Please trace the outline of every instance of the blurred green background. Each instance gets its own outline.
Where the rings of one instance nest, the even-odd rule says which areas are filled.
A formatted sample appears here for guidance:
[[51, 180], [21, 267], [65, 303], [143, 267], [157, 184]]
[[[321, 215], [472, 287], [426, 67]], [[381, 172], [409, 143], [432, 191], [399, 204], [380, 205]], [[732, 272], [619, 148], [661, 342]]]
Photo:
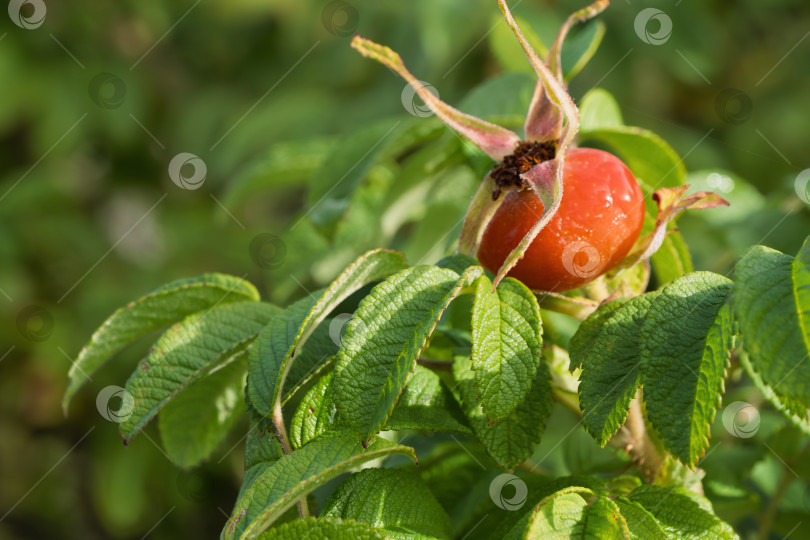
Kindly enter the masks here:
[[[286, 302], [331, 279], [346, 262], [379, 243], [379, 237], [356, 231], [331, 244], [317, 230], [317, 215], [301, 219], [329, 188], [307, 186], [360, 173], [327, 153], [335, 143], [372, 125], [371, 134], [399, 119], [435, 130], [434, 144], [454, 143], [433, 118], [415, 118], [402, 107], [402, 80], [348, 48], [354, 31], [397, 50], [415, 76], [431, 83], [446, 102], [459, 105], [477, 84], [504, 71], [490, 45], [505, 29], [494, 0], [325, 1], [232, 0], [228, 2], [32, 2], [16, 11], [24, 18], [0, 17], [0, 308], [0, 332], [0, 539], [216, 537], [232, 506], [243, 470], [239, 429], [205, 467], [179, 472], [162, 453], [155, 428], [124, 449], [114, 423], [105, 421], [95, 408], [96, 393], [105, 386], [124, 382], [146, 346], [125, 352], [78, 395], [66, 420], [58, 406], [71, 362], [97, 325], [116, 308], [171, 279], [217, 270], [248, 278], [272, 301]], [[686, 216], [679, 222], [698, 268], [728, 273], [745, 247], [760, 242], [793, 255], [810, 229], [807, 183], [799, 175], [808, 165], [810, 62], [810, 6], [805, 0], [680, 2], [660, 7], [672, 21], [672, 35], [659, 45], [644, 42], [634, 28], [634, 19], [650, 2], [617, 0], [600, 18], [607, 29], [600, 50], [569, 86], [575, 100], [596, 85], [609, 90], [618, 100], [627, 123], [657, 131], [682, 156], [695, 184], [722, 193], [733, 203], [728, 213], [715, 210]], [[405, 250], [412, 263], [440, 255], [450, 244], [479, 175], [470, 167], [444, 178], [446, 188], [427, 194], [435, 204], [418, 216], [436, 218], [398, 230], [385, 243]], [[524, 0], [513, 8], [549, 44], [564, 17], [584, 2]], [[207, 170], [203, 185], [190, 191], [174, 185], [168, 171], [172, 158], [184, 151], [200, 157]], [[736, 479], [766, 499], [777, 488], [767, 467], [777, 466], [772, 457], [758, 458], [760, 475]], [[794, 521], [777, 522], [776, 531], [785, 534], [810, 511], [810, 498], [793, 488]], [[364, 172], [371, 182], [397, 183], [397, 169], [373, 167]], [[754, 526], [743, 511], [734, 523], [744, 531]], [[251, 242], [256, 238], [281, 238], [269, 247]], [[529, 69], [519, 56], [510, 68]], [[27, 27], [45, 6], [45, 19]]]

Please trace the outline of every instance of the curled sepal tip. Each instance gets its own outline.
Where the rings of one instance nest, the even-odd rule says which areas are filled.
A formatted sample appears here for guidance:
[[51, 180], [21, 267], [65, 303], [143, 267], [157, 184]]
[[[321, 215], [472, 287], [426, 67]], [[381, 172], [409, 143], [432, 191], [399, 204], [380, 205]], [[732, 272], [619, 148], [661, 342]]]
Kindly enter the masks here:
[[654, 192], [652, 196], [659, 207], [654, 230], [639, 239], [621, 265], [624, 269], [637, 263], [649, 259], [661, 246], [667, 233], [667, 224], [672, 220], [682, 211], [688, 208], [695, 209], [704, 209], [719, 206], [729, 206], [728, 202], [716, 193], [708, 192], [699, 192], [688, 196], [684, 196], [690, 185], [668, 188], [662, 188]]
[[356, 35], [350, 45], [364, 56], [376, 60], [395, 72], [408, 82], [417, 94], [432, 111], [447, 125], [468, 139], [496, 161], [501, 161], [505, 157], [513, 152], [516, 144], [520, 141], [520, 137], [511, 131], [459, 111], [443, 102], [426, 88], [424, 84], [413, 76], [406, 68], [399, 55], [391, 49]]
[[530, 141], [560, 141], [559, 147], [563, 148], [568, 145], [575, 135], [579, 125], [579, 118], [578, 111], [573, 101], [568, 94], [563, 84], [540, 58], [523, 35], [504, 0], [499, 0], [499, 6], [504, 15], [507, 24], [519, 41], [529, 61], [538, 77], [538, 83], [535, 90], [524, 127], [526, 139]]
[[559, 80], [563, 80], [561, 60], [561, 53], [562, 45], [566, 37], [572, 26], [579, 22], [584, 22], [594, 17], [606, 9], [609, 4], [609, 0], [597, 0], [597, 1], [571, 14], [566, 20], [560, 29], [549, 51], [547, 58], [547, 63], [549, 67]]
[[528, 248], [539, 233], [553, 217], [559, 208], [563, 192], [563, 176], [565, 152], [571, 144], [579, 128], [579, 113], [563, 84], [538, 56], [521, 32], [504, 0], [499, 0], [499, 4], [508, 25], [517, 38], [538, 77], [538, 82], [526, 121], [525, 129], [527, 141], [554, 141], [556, 145], [556, 154], [554, 159], [540, 163], [521, 176], [542, 201], [544, 210], [542, 215], [507, 258], [499, 270], [495, 282], [496, 286], [524, 255]]

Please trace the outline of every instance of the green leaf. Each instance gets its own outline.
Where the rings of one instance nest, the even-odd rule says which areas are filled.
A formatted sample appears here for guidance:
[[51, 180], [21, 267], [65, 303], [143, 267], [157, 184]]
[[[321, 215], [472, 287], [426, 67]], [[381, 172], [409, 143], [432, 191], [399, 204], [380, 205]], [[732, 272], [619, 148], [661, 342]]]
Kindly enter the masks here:
[[[632, 502], [640, 504], [656, 518], [660, 526], [669, 537], [687, 540], [712, 540], [739, 539], [730, 526], [703, 508], [697, 501], [697, 495], [688, 493], [680, 487], [665, 487], [650, 485], [646, 485], [638, 488], [631, 493], [628, 498]], [[711, 507], [709, 502], [703, 499], [704, 503]]]
[[506, 278], [494, 289], [491, 281], [485, 276], [480, 276], [476, 283], [472, 315], [472, 367], [475, 371], [475, 386], [478, 390], [483, 410], [490, 422], [497, 422], [505, 418], [522, 403], [529, 391], [541, 360], [542, 348], [542, 326], [539, 307], [536, 297], [525, 285], [512, 278]]
[[365, 523], [349, 520], [342, 520], [338, 518], [310, 518], [303, 520], [297, 520], [285, 523], [266, 531], [259, 536], [259, 540], [300, 540], [304, 539], [315, 540], [386, 540], [387, 536]]
[[390, 417], [385, 423], [384, 430], [397, 430], [406, 429], [451, 432], [466, 434], [470, 435], [472, 432], [460, 407], [452, 393], [436, 373], [424, 367], [417, 365], [398, 400], [396, 405]]
[[529, 540], [536, 540], [582, 538], [612, 540], [629, 537], [629, 530], [625, 520], [615, 503], [608, 498], [596, 496], [589, 488], [573, 487], [564, 489], [545, 498], [534, 508], [522, 538]]
[[402, 120], [389, 118], [353, 132], [335, 145], [312, 176], [307, 197], [307, 203], [310, 208], [309, 219], [318, 226], [325, 227], [334, 225], [347, 210], [352, 194], [368, 173], [386, 143], [392, 139], [397, 128], [402, 124]]
[[[334, 265], [341, 269], [354, 259], [359, 251], [387, 242], [382, 236], [380, 221], [386, 196], [396, 179], [394, 166], [380, 164], [372, 168], [367, 176], [351, 195], [346, 212], [330, 231], [333, 239], [332, 252], [325, 255], [327, 263], [323, 266]], [[320, 268], [316, 273], [323, 273]]]
[[477, 260], [469, 256], [461, 254], [453, 254], [438, 261], [435, 266], [452, 270], [458, 274], [461, 275], [472, 266], [476, 266], [478, 264]]
[[[435, 193], [443, 188], [449, 188], [443, 180], [455, 166], [465, 162], [465, 156], [460, 150], [464, 142], [455, 137], [446, 137], [429, 144], [423, 145], [411, 155], [404, 157], [395, 178], [385, 196], [384, 206], [377, 212], [374, 221], [374, 230], [385, 238], [391, 238], [408, 223], [420, 223], [434, 208]], [[446, 130], [441, 125], [441, 131], [446, 134]]]
[[463, 407], [475, 434], [492, 458], [499, 464], [511, 470], [531, 456], [543, 433], [547, 419], [550, 414], [552, 405], [550, 378], [546, 365], [542, 362], [537, 370], [530, 390], [524, 401], [509, 415], [498, 423], [490, 425], [477, 399], [474, 383], [475, 373], [468, 357], [456, 357], [453, 369], [458, 391], [461, 396]]
[[579, 108], [580, 112], [580, 132], [590, 132], [602, 129], [623, 126], [623, 118], [618, 104], [613, 96], [607, 90], [600, 88], [595, 88], [586, 93], [582, 100]]
[[668, 537], [657, 521], [654, 516], [638, 503], [631, 501], [625, 497], [617, 497], [615, 502], [626, 521], [630, 534], [630, 539], [635, 540], [666, 540]]
[[[640, 364], [641, 358], [639, 335], [650, 308], [658, 293], [649, 293], [620, 303], [612, 302], [605, 304], [583, 323], [571, 342], [570, 353], [577, 364], [582, 363], [579, 390], [580, 406], [583, 412], [582, 421], [589, 434], [603, 447], [625, 422], [630, 404], [641, 382]], [[580, 331], [588, 338], [577, 338]]]
[[[407, 230], [402, 232], [407, 238], [403, 246], [403, 251], [420, 264], [438, 259], [454, 248], [461, 229], [461, 224], [458, 218], [466, 212], [466, 196], [460, 194], [470, 193], [477, 182], [469, 169], [459, 166], [447, 171], [440, 178], [426, 198], [430, 202], [430, 206], [422, 217]], [[452, 190], [455, 194], [448, 201], [447, 192]], [[439, 230], [442, 234], [436, 235]]]
[[639, 182], [645, 197], [647, 212], [655, 218], [658, 209], [651, 197], [653, 191], [662, 187], [675, 187], [684, 184], [686, 171], [681, 159], [670, 145], [653, 132], [638, 127], [620, 126], [598, 128], [592, 131], [580, 131], [581, 141], [593, 140], [608, 144], [630, 169]]
[[636, 488], [643, 484], [641, 478], [638, 477], [631, 474], [622, 474], [604, 481], [605, 488], [613, 495], [620, 496], [628, 494]]
[[334, 318], [328, 318], [319, 324], [296, 355], [295, 360], [291, 365], [286, 380], [283, 394], [282, 405], [286, 404], [295, 393], [317, 377], [334, 363], [338, 349], [338, 344], [331, 334], [336, 334], [337, 325], [342, 324], [342, 319]]
[[281, 445], [275, 436], [265, 431], [263, 427], [259, 424], [251, 424], [251, 425], [246, 437], [244, 474], [238, 497], [240, 499], [242, 495], [263, 472], [283, 455], [283, 451]]
[[598, 346], [598, 339], [602, 329], [603, 324], [614, 315], [617, 310], [628, 300], [624, 298], [618, 298], [601, 305], [580, 325], [576, 332], [571, 338], [569, 346], [569, 352], [570, 360], [569, 367], [571, 371], [581, 367], [583, 360], [587, 357], [593, 354], [594, 348]]
[[79, 389], [103, 363], [140, 336], [181, 320], [192, 314], [218, 305], [244, 301], [257, 301], [261, 296], [252, 284], [239, 278], [222, 274], [204, 274], [198, 277], [177, 280], [160, 287], [115, 312], [95, 331], [87, 345], [83, 348], [68, 374], [69, 382], [62, 401], [63, 410], [67, 412], [69, 402]]
[[402, 125], [392, 135], [390, 142], [383, 147], [381, 154], [381, 160], [393, 160], [405, 155], [411, 155], [412, 151], [430, 141], [438, 139], [447, 132], [439, 117], [427, 118], [410, 115], [402, 117]]
[[749, 376], [765, 398], [779, 411], [797, 427], [807, 435], [810, 435], [810, 409], [795, 400], [778, 394], [775, 389], [763, 381], [760, 375], [753, 366], [748, 355], [744, 353], [740, 355], [740, 361]]
[[[606, 273], [602, 279], [608, 291], [611, 291], [610, 297], [615, 296], [620, 293], [629, 297], [643, 294], [647, 290], [649, 283], [651, 270], [650, 265], [647, 261], [642, 261], [629, 266], [616, 268], [617, 270]], [[597, 281], [593, 286], [599, 286]]]
[[249, 397], [249, 387], [251, 382], [249, 376], [246, 381], [244, 392], [244, 399], [246, 414], [251, 424], [256, 426], [263, 431], [270, 430], [274, 425], [271, 419], [263, 415], [257, 411]]
[[300, 329], [312, 309], [317, 303], [322, 289], [297, 301], [273, 317], [258, 335], [248, 354], [249, 377], [248, 394], [252, 404], [259, 413], [267, 417], [271, 417], [273, 407], [279, 394], [283, 389], [282, 383], [291, 363], [290, 361], [300, 338]]
[[[589, 25], [572, 39], [566, 42], [566, 38], [573, 27], [578, 23], [586, 22], [601, 13], [609, 4], [609, 0], [596, 0], [587, 6], [571, 13], [560, 27], [548, 54], [546, 61], [550, 69], [558, 79], [563, 79], [563, 64], [566, 64], [566, 80], [574, 76], [587, 62], [594, 54], [604, 34], [604, 26], [593, 23]], [[567, 44], [564, 51], [563, 44]], [[573, 67], [567, 67], [573, 63]]]
[[640, 333], [644, 395], [648, 419], [664, 446], [685, 465], [693, 466], [704, 453], [708, 445], [709, 429], [721, 400], [733, 333], [729, 296], [732, 282], [725, 277], [709, 272], [696, 272], [678, 279], [667, 286], [656, 296], [649, 309]]
[[687, 245], [680, 232], [676, 230], [669, 230], [666, 235], [660, 248], [652, 255], [651, 259], [653, 271], [659, 284], [664, 285], [682, 276], [694, 271], [691, 256]]
[[802, 404], [802, 409], [810, 406], [810, 363], [808, 359], [808, 337], [806, 328], [808, 308], [806, 295], [808, 286], [807, 273], [807, 242], [796, 259], [764, 246], [755, 246], [747, 251], [736, 267], [733, 300], [734, 314], [743, 337], [743, 344], [750, 357], [751, 366], [787, 405], [798, 402]]
[[[533, 73], [516, 72], [508, 72], [486, 79], [471, 89], [461, 102], [460, 107], [472, 115], [488, 119], [501, 125], [518, 128], [522, 126], [526, 113], [531, 101], [537, 79]], [[530, 72], [531, 66], [520, 53], [516, 60]], [[519, 51], [520, 47], [512, 35], [511, 40]]]
[[245, 469], [251, 469], [257, 465], [274, 462], [283, 455], [281, 446], [276, 437], [266, 432], [261, 431], [256, 424], [252, 424], [247, 434], [245, 452]]
[[331, 138], [309, 138], [302, 141], [279, 141], [270, 146], [268, 154], [259, 161], [251, 165], [228, 184], [223, 199], [223, 206], [229, 208], [238, 206], [256, 195], [266, 194], [271, 190], [301, 183], [312, 177], [324, 161], [336, 141]]
[[165, 332], [154, 345], [145, 361], [141, 362], [126, 384], [126, 390], [134, 397], [134, 407], [130, 415], [119, 426], [123, 439], [128, 442], [157, 414], [164, 405], [189, 384], [222, 363], [253, 340], [262, 328], [279, 310], [276, 306], [255, 302], [242, 302], [234, 304], [219, 305], [206, 312], [202, 312], [191, 315]]
[[332, 395], [333, 373], [327, 373], [306, 393], [297, 408], [290, 423], [290, 443], [294, 449], [300, 448], [329, 430], [334, 426], [338, 424], [337, 411]]
[[808, 237], [794, 259], [792, 266], [792, 274], [793, 292], [796, 305], [796, 310], [801, 335], [803, 338], [806, 350], [810, 352], [810, 235]]
[[404, 257], [399, 253], [386, 250], [376, 250], [367, 253], [353, 263], [320, 295], [315, 293], [295, 303], [273, 319], [261, 333], [249, 355], [250, 397], [257, 410], [267, 416], [271, 416], [273, 407], [280, 407], [284, 384], [296, 353], [323, 319], [344, 300], [353, 293], [367, 284], [384, 278], [406, 267]]
[[[519, 43], [507, 25], [502, 24], [502, 17], [495, 15], [492, 19], [492, 30], [489, 36], [489, 44], [496, 59], [505, 71], [526, 71], [533, 74], [534, 71], [530, 63], [526, 61]], [[515, 20], [521, 28], [524, 36], [541, 58], [548, 54], [548, 49], [537, 34], [532, 30], [532, 26], [523, 18], [515, 16]]]
[[[566, 476], [553, 479], [539, 475], [524, 475], [520, 478], [526, 482], [528, 490], [526, 502], [521, 512], [515, 511], [509, 512], [506, 516], [500, 517], [500, 523], [489, 533], [492, 538], [504, 538], [504, 540], [516, 540], [524, 538], [524, 533], [534, 513], [534, 509], [547, 498], [562, 490], [573, 488], [574, 492], [582, 490], [584, 495], [588, 496], [594, 493], [604, 493], [606, 486], [605, 482], [594, 477], [579, 475]], [[502, 502], [504, 498], [503, 492], [501, 498]]]
[[282, 457], [261, 473], [237, 502], [233, 513], [222, 534], [223, 539], [244, 538], [255, 538], [268, 527], [300, 498], [340, 474], [368, 461], [396, 454], [408, 456], [415, 461], [416, 457], [413, 448], [398, 445], [378, 437], [373, 437], [365, 448], [355, 435], [346, 432], [323, 437], [302, 448]]
[[561, 50], [561, 62], [565, 80], [568, 81], [575, 77], [579, 73], [595, 54], [605, 34], [605, 24], [601, 21], [592, 21], [582, 26], [577, 34], [567, 40], [564, 47]]
[[454, 441], [440, 443], [433, 447], [425, 460], [419, 462], [418, 472], [421, 478], [442, 506], [451, 516], [453, 536], [459, 536], [465, 525], [473, 525], [475, 516], [474, 508], [480, 505], [467, 503], [472, 496], [477, 501], [491, 500], [489, 496], [489, 476], [482, 474], [481, 463], [491, 464], [481, 447], [477, 445], [462, 445]]
[[414, 367], [419, 356], [442, 313], [459, 291], [479, 268], [473, 267], [462, 277], [450, 270], [429, 266], [417, 266], [398, 273], [376, 286], [360, 304], [349, 324], [339, 350], [334, 389], [338, 410], [354, 431], [365, 438], [379, 431], [393, 410], [397, 400]]
[[337, 517], [365, 522], [394, 536], [398, 530], [404, 530], [433, 538], [450, 538], [450, 518], [420, 478], [411, 472], [401, 469], [371, 468], [354, 474], [340, 484], [324, 504], [320, 516], [325, 517]]
[[243, 395], [245, 385], [246, 365], [245, 357], [241, 356], [212, 373], [196, 381], [167, 404], [160, 414], [158, 424], [165, 451], [176, 464], [185, 468], [192, 467], [207, 459], [226, 436], [245, 409]]
[[[468, 435], [472, 433], [458, 404], [450, 391], [433, 371], [417, 365], [413, 374], [409, 379], [390, 417], [382, 429], [388, 431], [405, 429], [454, 432]], [[337, 426], [344, 425], [337, 411], [333, 396], [333, 373], [327, 373], [306, 394], [299, 405], [291, 421], [290, 439], [294, 448], [299, 448]]]

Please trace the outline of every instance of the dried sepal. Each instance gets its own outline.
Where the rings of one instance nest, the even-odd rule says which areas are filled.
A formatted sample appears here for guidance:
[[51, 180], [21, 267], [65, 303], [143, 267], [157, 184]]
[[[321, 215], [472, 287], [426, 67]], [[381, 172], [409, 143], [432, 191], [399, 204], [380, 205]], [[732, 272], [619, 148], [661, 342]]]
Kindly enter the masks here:
[[579, 128], [579, 117], [578, 110], [559, 79], [550, 70], [537, 55], [520, 31], [504, 0], [499, 0], [499, 4], [508, 25], [518, 39], [539, 80], [526, 122], [526, 139], [532, 141], [543, 141], [554, 140], [557, 144], [556, 157], [552, 160], [541, 163], [521, 176], [540, 198], [544, 208], [543, 214], [506, 259], [497, 274], [495, 284], [501, 281], [523, 256], [531, 243], [556, 213], [559, 207], [563, 192], [563, 173], [565, 152], [572, 142]]
[[511, 131], [483, 120], [461, 112], [443, 102], [424, 87], [423, 83], [414, 77], [406, 68], [399, 55], [389, 48], [378, 44], [356, 35], [350, 45], [364, 56], [376, 60], [394, 71], [407, 81], [428, 107], [448, 126], [468, 139], [494, 160], [499, 161], [513, 152], [515, 146], [520, 140], [519, 136]]
[[501, 201], [492, 196], [497, 187], [489, 172], [480, 185], [467, 210], [458, 245], [457, 252], [472, 257], [477, 257], [477, 249], [484, 231]]
[[563, 140], [572, 140], [580, 123], [577, 109], [573, 101], [568, 94], [563, 84], [540, 58], [522, 34], [509, 9], [504, 0], [499, 0], [499, 6], [504, 15], [507, 24], [519, 41], [529, 61], [538, 77], [538, 81], [529, 110], [524, 128], [526, 140], [543, 142], [560, 140], [559, 149], [563, 150], [567, 145]]
[[659, 207], [654, 230], [638, 239], [631, 251], [620, 266], [626, 268], [648, 259], [661, 247], [667, 233], [667, 224], [672, 220], [682, 211], [688, 208], [697, 209], [704, 209], [719, 206], [729, 206], [728, 202], [716, 193], [708, 192], [700, 192], [684, 197], [689, 185], [668, 188], [661, 188], [651, 195]]
[[560, 29], [551, 47], [547, 56], [547, 64], [551, 70], [559, 80], [563, 80], [561, 60], [561, 53], [562, 45], [570, 29], [578, 22], [584, 22], [594, 17], [606, 9], [609, 4], [609, 0], [599, 0], [577, 11], [570, 15]]
[[499, 270], [494, 283], [495, 287], [501, 281], [523, 256], [531, 243], [539, 233], [557, 212], [561, 202], [563, 186], [562, 175], [563, 162], [559, 157], [537, 165], [521, 176], [540, 199], [544, 208], [543, 213], [513, 251], [508, 256]]

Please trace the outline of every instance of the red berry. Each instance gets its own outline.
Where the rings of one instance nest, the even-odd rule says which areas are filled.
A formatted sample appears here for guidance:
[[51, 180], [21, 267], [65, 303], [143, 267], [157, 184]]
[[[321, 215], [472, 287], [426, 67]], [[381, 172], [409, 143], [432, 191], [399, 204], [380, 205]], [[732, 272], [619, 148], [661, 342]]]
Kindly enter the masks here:
[[[564, 188], [559, 210], [534, 240], [522, 258], [508, 275], [521, 281], [531, 289], [547, 291], [564, 291], [582, 286], [613, 268], [624, 259], [638, 238], [642, 227], [645, 209], [642, 192], [632, 173], [621, 160], [609, 153], [597, 149], [577, 148], [566, 152], [563, 175]], [[543, 204], [529, 188], [509, 191], [484, 231], [478, 254], [481, 265], [496, 273], [507, 257], [543, 213]]]

